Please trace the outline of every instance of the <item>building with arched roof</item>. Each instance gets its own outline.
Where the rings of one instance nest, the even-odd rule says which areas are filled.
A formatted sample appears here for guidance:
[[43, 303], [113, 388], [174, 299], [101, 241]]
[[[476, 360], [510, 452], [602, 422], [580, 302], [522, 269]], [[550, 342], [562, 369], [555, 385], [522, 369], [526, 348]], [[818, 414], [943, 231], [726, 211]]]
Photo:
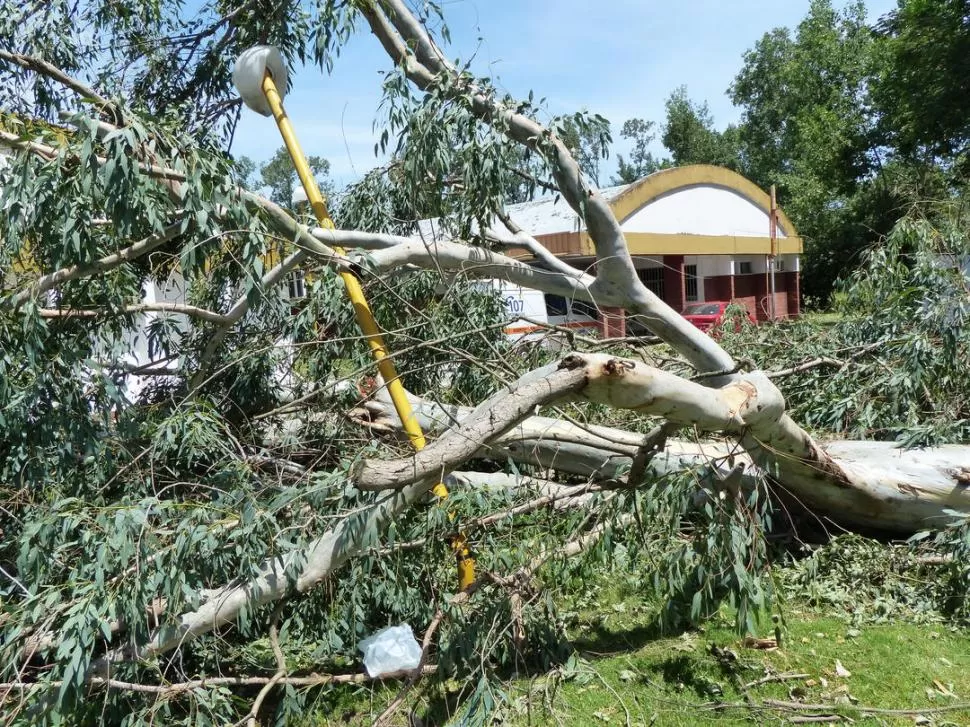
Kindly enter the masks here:
[[[782, 318], [799, 315], [799, 259], [803, 242], [786, 214], [775, 207], [775, 236], [772, 240], [772, 202], [769, 194], [741, 175], [728, 169], [704, 164], [664, 169], [632, 184], [600, 190], [621, 225], [638, 274], [644, 284], [678, 312], [691, 302], [734, 301], [744, 304], [757, 319]], [[511, 219], [556, 255], [581, 269], [595, 265], [595, 249], [582, 220], [561, 198], [551, 196], [508, 207], [507, 212]], [[623, 329], [622, 318], [603, 310], [600, 315], [606, 335], [618, 335]], [[772, 272], [774, 279], [773, 306], [770, 292]]]

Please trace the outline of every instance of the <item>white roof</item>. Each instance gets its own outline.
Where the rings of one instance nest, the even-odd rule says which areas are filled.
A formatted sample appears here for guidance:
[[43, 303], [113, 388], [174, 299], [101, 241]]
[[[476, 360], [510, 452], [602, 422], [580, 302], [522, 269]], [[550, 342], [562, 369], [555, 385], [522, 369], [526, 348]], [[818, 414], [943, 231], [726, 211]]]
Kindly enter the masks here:
[[[693, 165], [662, 170], [631, 184], [600, 189], [599, 193], [623, 218], [620, 222], [624, 234], [689, 235], [730, 238], [769, 238], [771, 225], [768, 194], [731, 170], [705, 165]], [[505, 211], [517, 225], [530, 235], [538, 237], [585, 231], [584, 223], [559, 194], [545, 194], [535, 200], [508, 206]], [[419, 224], [419, 233], [425, 240], [442, 237], [441, 220], [425, 220]], [[776, 235], [785, 239], [794, 228], [781, 212]], [[496, 220], [490, 225], [501, 237], [504, 226]]]
[[[584, 230], [586, 226], [565, 200], [559, 194], [547, 194], [532, 201], [506, 206], [506, 212], [513, 221], [529, 234], [535, 236]], [[443, 233], [439, 218], [420, 221], [418, 235], [425, 239], [440, 238]], [[609, 203], [631, 185], [621, 185], [598, 190], [600, 195]], [[502, 226], [495, 219], [496, 228]]]
[[[507, 212], [513, 221], [530, 234], [534, 236], [547, 234], [585, 230], [585, 224], [561, 196], [551, 194], [532, 201], [508, 206]], [[600, 194], [609, 203], [631, 185], [622, 185], [598, 190]]]

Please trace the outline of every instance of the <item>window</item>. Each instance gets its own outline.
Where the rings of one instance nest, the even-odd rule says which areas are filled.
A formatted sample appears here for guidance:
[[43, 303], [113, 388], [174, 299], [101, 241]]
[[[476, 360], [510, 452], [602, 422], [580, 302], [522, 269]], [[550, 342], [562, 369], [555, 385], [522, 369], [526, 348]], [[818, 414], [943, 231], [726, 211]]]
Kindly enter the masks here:
[[737, 270], [736, 274], [741, 275], [748, 275], [753, 273], [751, 261], [739, 261], [737, 264]]
[[288, 277], [288, 298], [293, 299], [302, 298], [306, 296], [305, 281], [303, 270], [294, 270]]
[[776, 257], [773, 261], [773, 267], [776, 272], [784, 272], [785, 268], [784, 260], [780, 257]]
[[565, 316], [568, 312], [568, 307], [565, 298], [562, 296], [550, 294], [544, 294], [546, 312], [547, 316]]
[[637, 274], [644, 285], [660, 299], [664, 300], [664, 270], [661, 266], [654, 268], [642, 268], [637, 270]]
[[685, 301], [689, 302], [698, 300], [698, 290], [697, 265], [684, 265], [685, 287]]

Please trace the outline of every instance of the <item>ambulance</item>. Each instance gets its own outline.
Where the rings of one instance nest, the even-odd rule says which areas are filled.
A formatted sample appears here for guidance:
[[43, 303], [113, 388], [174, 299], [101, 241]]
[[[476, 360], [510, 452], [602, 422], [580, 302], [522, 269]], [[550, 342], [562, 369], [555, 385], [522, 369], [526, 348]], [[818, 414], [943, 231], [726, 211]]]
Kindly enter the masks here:
[[559, 337], [565, 329], [588, 335], [597, 333], [600, 327], [595, 306], [590, 303], [531, 289], [505, 281], [493, 280], [490, 285], [497, 291], [504, 306], [506, 322], [504, 332], [509, 339], [515, 341], [538, 341]]

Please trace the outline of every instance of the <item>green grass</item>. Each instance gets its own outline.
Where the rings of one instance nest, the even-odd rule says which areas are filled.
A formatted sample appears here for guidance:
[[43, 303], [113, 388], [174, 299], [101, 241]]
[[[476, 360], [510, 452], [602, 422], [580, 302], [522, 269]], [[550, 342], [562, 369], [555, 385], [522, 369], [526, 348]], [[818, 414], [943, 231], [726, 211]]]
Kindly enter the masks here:
[[842, 319], [842, 314], [829, 311], [821, 312], [817, 311], [807, 312], [802, 314], [801, 318], [805, 321], [821, 325], [833, 325]]
[[[913, 716], [862, 718], [852, 704], [891, 709], [920, 709], [970, 700], [970, 636], [942, 628], [903, 624], [879, 625], [851, 631], [840, 618], [802, 612], [790, 620], [790, 627], [784, 631], [780, 650], [766, 651], [744, 648], [741, 640], [724, 624], [699, 632], [689, 632], [673, 638], [657, 638], [642, 627], [603, 628], [593, 640], [577, 640], [578, 652], [584, 661], [569, 674], [551, 699], [519, 687], [519, 697], [531, 702], [531, 718], [518, 716], [513, 724], [587, 725], [591, 724], [724, 725], [782, 721], [785, 711], [714, 708], [715, 703], [761, 702], [766, 699], [842, 705], [837, 710], [853, 717], [857, 724], [913, 724]], [[796, 673], [808, 676], [745, 687], [765, 676]], [[946, 715], [955, 724], [970, 723], [970, 709]], [[837, 659], [852, 676], [839, 678], [836, 673]], [[935, 681], [958, 697], [949, 697], [939, 691]]]
[[[632, 597], [618, 598], [607, 591], [596, 608], [573, 614], [568, 632], [576, 654], [567, 665], [550, 672], [520, 675], [506, 684], [508, 700], [497, 714], [495, 724], [568, 726], [609, 725], [716, 725], [789, 724], [790, 717], [826, 713], [757, 708], [765, 699], [834, 705], [831, 711], [852, 719], [856, 725], [914, 725], [919, 715], [863, 715], [856, 705], [886, 709], [925, 710], [970, 702], [970, 634], [941, 625], [890, 623], [853, 628], [838, 614], [796, 608], [787, 612], [781, 648], [769, 651], [745, 648], [724, 613], [714, 618], [706, 629], [661, 637], [652, 623], [655, 608]], [[308, 724], [370, 724], [396, 694], [399, 685], [366, 686], [331, 694]], [[410, 713], [422, 715], [424, 725], [443, 724], [460, 713], [470, 690], [457, 683], [436, 684], [429, 679], [413, 691], [407, 704], [392, 720], [392, 725], [407, 725]], [[970, 725], [970, 708], [960, 711], [924, 714], [929, 725]], [[755, 684], [760, 678], [785, 674], [806, 674], [800, 677]], [[850, 676], [837, 675], [837, 659]]]

